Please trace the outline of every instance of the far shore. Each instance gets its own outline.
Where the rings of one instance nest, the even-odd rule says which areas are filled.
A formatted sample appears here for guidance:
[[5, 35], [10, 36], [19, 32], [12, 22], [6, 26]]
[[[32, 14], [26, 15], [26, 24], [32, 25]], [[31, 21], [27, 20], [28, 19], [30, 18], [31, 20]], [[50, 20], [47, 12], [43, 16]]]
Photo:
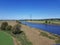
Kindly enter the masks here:
[[60, 22], [57, 22], [45, 23], [45, 21], [26, 21], [29, 22], [33, 23], [42, 24], [53, 25], [60, 25]]

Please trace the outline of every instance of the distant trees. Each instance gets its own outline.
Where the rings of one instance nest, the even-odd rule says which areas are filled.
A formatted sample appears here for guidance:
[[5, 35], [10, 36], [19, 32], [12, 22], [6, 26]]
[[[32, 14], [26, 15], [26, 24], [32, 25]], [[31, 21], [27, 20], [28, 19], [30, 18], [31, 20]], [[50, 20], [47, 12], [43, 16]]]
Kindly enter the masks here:
[[8, 23], [6, 22], [2, 22], [1, 26], [1, 30], [6, 30], [6, 28], [8, 25]]
[[50, 24], [51, 22], [47, 20], [45, 20], [46, 25], [47, 23]]
[[47, 19], [45, 22], [46, 23], [48, 23]]

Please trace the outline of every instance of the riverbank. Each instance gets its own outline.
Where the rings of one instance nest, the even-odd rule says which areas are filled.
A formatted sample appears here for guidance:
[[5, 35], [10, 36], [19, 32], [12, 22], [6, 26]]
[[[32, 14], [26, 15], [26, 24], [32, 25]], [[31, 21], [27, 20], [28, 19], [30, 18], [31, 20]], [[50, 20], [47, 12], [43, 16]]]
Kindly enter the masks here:
[[21, 28], [22, 30], [23, 31], [24, 31], [27, 37], [32, 43], [34, 45], [51, 45], [55, 44], [55, 40], [47, 38], [48, 37], [44, 37], [40, 35], [40, 32], [42, 32], [42, 30], [36, 29], [22, 24]]
[[[19, 40], [21, 44], [22, 45], [51, 45], [56, 44], [56, 43], [54, 39], [50, 39], [51, 37], [50, 38], [51, 34], [50, 33], [43, 31], [40, 29], [33, 28], [25, 25], [21, 24], [21, 30], [25, 33], [22, 33], [18, 35], [16, 35], [18, 41]], [[16, 24], [18, 23], [15, 21], [10, 21], [12, 22], [8, 21], [9, 24], [13, 26]], [[45, 36], [42, 36], [41, 32], [45, 32], [42, 34], [45, 34]], [[48, 37], [44, 37], [47, 35], [45, 33], [49, 34], [48, 35]], [[59, 39], [59, 41], [60, 41], [60, 40]], [[28, 42], [28, 43], [27, 44], [27, 42]]]

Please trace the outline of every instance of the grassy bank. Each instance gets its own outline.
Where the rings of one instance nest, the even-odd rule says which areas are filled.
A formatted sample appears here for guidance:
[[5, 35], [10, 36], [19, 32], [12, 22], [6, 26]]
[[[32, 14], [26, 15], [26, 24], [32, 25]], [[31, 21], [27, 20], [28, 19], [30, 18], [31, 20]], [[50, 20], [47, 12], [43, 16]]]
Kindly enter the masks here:
[[0, 31], [0, 45], [14, 45], [12, 37], [7, 33], [3, 32], [5, 31]]

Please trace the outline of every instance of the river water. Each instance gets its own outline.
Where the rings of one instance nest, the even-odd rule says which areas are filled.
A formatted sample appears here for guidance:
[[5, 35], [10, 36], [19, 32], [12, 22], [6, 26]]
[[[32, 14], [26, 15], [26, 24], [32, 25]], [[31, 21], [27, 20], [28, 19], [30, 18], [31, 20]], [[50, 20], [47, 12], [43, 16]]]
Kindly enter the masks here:
[[27, 22], [22, 21], [21, 23], [31, 27], [41, 29], [50, 33], [51, 33], [55, 34], [60, 35], [60, 25], [56, 25], [46, 24], [39, 24], [35, 23]]

